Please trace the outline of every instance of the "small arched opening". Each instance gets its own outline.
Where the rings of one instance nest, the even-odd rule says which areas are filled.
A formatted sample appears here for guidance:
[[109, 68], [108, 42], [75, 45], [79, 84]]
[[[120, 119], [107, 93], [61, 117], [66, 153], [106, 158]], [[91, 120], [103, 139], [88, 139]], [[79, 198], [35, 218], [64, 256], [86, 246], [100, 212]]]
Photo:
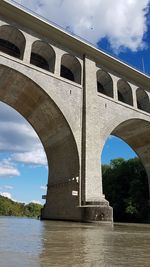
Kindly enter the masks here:
[[39, 41], [35, 41], [32, 45], [31, 55], [30, 62], [30, 63], [36, 66], [51, 72], [54, 73], [55, 63], [55, 53], [53, 48], [47, 43], [37, 40]]
[[97, 90], [98, 92], [103, 94], [105, 95], [113, 98], [113, 83], [112, 79], [108, 73], [102, 70], [98, 70], [97, 73]]
[[23, 59], [23, 57], [25, 46], [25, 42], [26, 44], [25, 38], [21, 31], [14, 27], [9, 25], [2, 25], [0, 28], [0, 51], [1, 51], [11, 56], [21, 59]]
[[73, 56], [68, 54], [64, 54], [61, 59], [61, 69], [60, 73], [61, 77], [65, 78], [71, 81], [73, 81], [79, 84], [81, 84], [81, 65], [79, 61], [76, 57]]
[[150, 101], [148, 95], [145, 91], [140, 88], [138, 88], [136, 92], [137, 101], [137, 105], [138, 109], [140, 109], [149, 113], [150, 113]]
[[117, 84], [118, 94], [118, 100], [129, 105], [133, 106], [133, 101], [132, 90], [129, 84], [125, 81], [121, 79], [120, 79]]

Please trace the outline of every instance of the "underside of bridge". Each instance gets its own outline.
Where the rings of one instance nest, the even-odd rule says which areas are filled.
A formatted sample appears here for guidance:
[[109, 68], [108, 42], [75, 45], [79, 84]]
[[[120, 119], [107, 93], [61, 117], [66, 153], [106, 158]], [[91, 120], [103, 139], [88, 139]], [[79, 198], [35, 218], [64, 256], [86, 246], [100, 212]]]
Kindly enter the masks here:
[[146, 171], [148, 177], [149, 187], [149, 193], [150, 191], [150, 122], [140, 119], [130, 119], [126, 121], [125, 121], [118, 126], [113, 130], [111, 134], [118, 137], [122, 139], [134, 150], [141, 160]]
[[52, 99], [35, 83], [24, 75], [14, 70], [3, 65], [0, 65], [0, 100], [14, 108], [17, 111], [31, 124], [38, 135], [42, 143], [46, 153], [48, 162], [49, 173], [47, 189], [46, 203], [41, 214], [43, 219], [56, 219], [77, 220], [81, 220], [81, 210], [79, 207], [79, 182], [79, 160], [77, 148], [75, 140], [71, 130], [67, 122], [62, 113]]

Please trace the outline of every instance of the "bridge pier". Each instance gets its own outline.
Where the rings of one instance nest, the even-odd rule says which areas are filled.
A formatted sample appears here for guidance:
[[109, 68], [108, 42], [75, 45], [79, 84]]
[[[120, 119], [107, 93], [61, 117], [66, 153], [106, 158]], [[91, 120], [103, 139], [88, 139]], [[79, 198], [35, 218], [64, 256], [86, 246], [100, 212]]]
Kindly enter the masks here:
[[58, 205], [57, 204], [57, 208], [54, 209], [54, 205], [51, 203], [52, 205], [44, 206], [41, 212], [41, 219], [44, 220], [63, 220], [81, 222], [113, 222], [113, 209], [107, 204], [99, 203], [90, 205], [71, 207], [70, 205], [69, 211], [65, 209], [66, 212], [62, 214], [62, 208]]
[[104, 199], [102, 201], [96, 202], [90, 202], [82, 203], [82, 205], [79, 205], [79, 187], [78, 178], [73, 179], [75, 180], [71, 180], [67, 182], [62, 182], [62, 181], [55, 183], [51, 183], [48, 187], [48, 191], [46, 203], [43, 208], [41, 214], [41, 219], [44, 220], [67, 220], [85, 222], [94, 222], [107, 221], [112, 222], [113, 214], [112, 216], [113, 211], [108, 202]]
[[79, 207], [78, 195], [79, 189], [79, 185], [76, 179], [74, 180], [70, 179], [70, 180], [64, 182], [60, 181], [56, 183], [49, 183], [48, 188], [46, 200], [46, 203], [42, 211], [41, 218], [44, 219], [61, 220], [65, 220], [80, 221], [82, 216], [82, 212]]
[[[66, 142], [66, 147], [65, 145], [64, 139], [62, 139], [61, 144], [62, 148], [56, 146], [51, 150], [49, 150], [50, 160], [50, 166], [54, 168], [53, 173], [49, 179], [48, 190], [47, 192], [46, 203], [42, 211], [42, 219], [67, 220], [90, 222], [107, 221], [112, 222], [113, 218], [113, 212], [108, 202], [103, 196], [102, 183], [102, 177], [100, 163], [100, 148], [101, 146], [100, 129], [101, 120], [97, 120], [98, 109], [97, 111], [97, 95], [95, 95], [96, 79], [92, 76], [96, 71], [96, 67], [95, 62], [85, 57], [84, 60], [84, 75], [82, 99], [83, 105], [82, 116], [81, 135], [79, 139], [81, 143], [81, 153], [74, 148], [73, 139], [67, 135]], [[79, 166], [77, 163], [76, 153], [79, 154]], [[61, 153], [61, 160], [58, 161], [58, 157]], [[62, 177], [59, 181], [57, 177]], [[58, 149], [60, 153], [56, 153]], [[77, 167], [75, 169], [75, 162]], [[76, 177], [78, 174], [80, 178]], [[68, 154], [66, 153], [68, 148]]]
[[89, 203], [86, 205], [81, 207], [82, 211], [82, 221], [85, 222], [112, 222], [113, 220], [113, 209], [110, 207], [108, 202], [106, 201], [104, 202], [93, 203]]

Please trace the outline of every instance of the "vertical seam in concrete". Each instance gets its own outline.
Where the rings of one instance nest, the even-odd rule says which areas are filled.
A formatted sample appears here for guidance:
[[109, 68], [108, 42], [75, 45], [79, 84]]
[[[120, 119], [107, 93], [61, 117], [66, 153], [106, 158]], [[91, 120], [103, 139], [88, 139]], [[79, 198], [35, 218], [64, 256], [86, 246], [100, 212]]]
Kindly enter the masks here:
[[83, 55], [83, 84], [82, 101], [82, 121], [81, 128], [82, 126], [81, 132], [82, 130], [81, 137], [81, 168], [80, 175], [81, 173], [80, 180], [80, 204], [81, 206], [85, 204], [85, 185], [86, 187], [85, 179], [86, 161], [86, 76], [85, 57], [87, 56]]

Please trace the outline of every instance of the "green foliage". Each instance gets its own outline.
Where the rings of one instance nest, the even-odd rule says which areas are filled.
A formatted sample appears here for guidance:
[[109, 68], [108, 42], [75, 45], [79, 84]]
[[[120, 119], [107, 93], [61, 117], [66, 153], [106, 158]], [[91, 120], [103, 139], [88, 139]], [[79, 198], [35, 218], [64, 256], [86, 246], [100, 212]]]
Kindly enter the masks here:
[[25, 206], [25, 209], [26, 213], [25, 211], [26, 216], [31, 217], [32, 214], [32, 217], [36, 217], [40, 216], [41, 212], [42, 205], [33, 203], [30, 203]]
[[23, 216], [32, 217], [36, 217], [40, 216], [40, 212], [41, 212], [42, 205], [34, 203], [30, 203], [26, 205], [23, 203], [21, 203], [15, 202], [11, 200], [6, 197], [2, 196], [0, 196], [0, 216]]
[[142, 164], [138, 158], [131, 159], [127, 161], [121, 158], [119, 158], [111, 161], [110, 165], [102, 165], [103, 181], [103, 187], [106, 198], [110, 203], [114, 210], [114, 220], [117, 221], [135, 221], [133, 222], [145, 221], [148, 216], [148, 210], [149, 212], [148, 203], [149, 196], [148, 187], [148, 179], [145, 171]]

